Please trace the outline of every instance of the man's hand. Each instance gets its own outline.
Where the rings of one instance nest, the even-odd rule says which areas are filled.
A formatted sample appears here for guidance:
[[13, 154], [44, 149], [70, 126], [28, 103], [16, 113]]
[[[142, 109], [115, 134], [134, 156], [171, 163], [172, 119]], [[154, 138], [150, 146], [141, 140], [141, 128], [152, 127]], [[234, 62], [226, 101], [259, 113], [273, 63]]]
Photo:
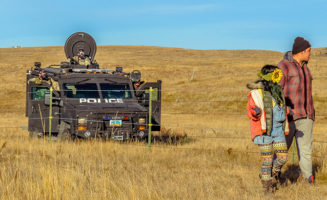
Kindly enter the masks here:
[[257, 116], [261, 114], [261, 109], [260, 108], [256, 106], [257, 107], [251, 108], [257, 113], [255, 115]]
[[293, 116], [294, 115], [294, 111], [290, 108], [292, 107], [287, 106], [288, 111], [288, 115]]

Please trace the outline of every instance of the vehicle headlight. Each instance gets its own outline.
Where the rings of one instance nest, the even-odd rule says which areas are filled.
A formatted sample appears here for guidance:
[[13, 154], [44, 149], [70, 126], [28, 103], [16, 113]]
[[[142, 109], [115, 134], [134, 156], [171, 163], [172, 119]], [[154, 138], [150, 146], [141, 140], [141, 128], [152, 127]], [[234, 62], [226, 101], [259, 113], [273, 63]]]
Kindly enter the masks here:
[[86, 124], [87, 123], [87, 119], [85, 118], [78, 118], [78, 124]]
[[139, 118], [138, 123], [141, 124], [145, 124], [146, 122], [145, 118]]

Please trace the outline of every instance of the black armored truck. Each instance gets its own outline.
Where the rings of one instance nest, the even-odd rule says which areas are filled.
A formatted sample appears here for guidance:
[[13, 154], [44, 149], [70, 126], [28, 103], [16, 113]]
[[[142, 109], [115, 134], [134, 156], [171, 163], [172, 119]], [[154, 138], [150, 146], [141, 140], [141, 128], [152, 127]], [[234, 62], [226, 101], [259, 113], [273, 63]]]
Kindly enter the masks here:
[[161, 111], [161, 81], [153, 82], [145, 82], [141, 81], [141, 73], [137, 70], [130, 72], [124, 72], [122, 67], [117, 67], [113, 70], [109, 69], [101, 69], [94, 59], [96, 52], [96, 44], [93, 38], [87, 33], [79, 32], [71, 35], [67, 40], [64, 48], [67, 59], [68, 60], [57, 65], [51, 65], [42, 69], [40, 62], [35, 62], [33, 68], [27, 71], [26, 80], [26, 117], [28, 117], [28, 130], [31, 136], [40, 136], [49, 135], [67, 139], [70, 138], [92, 138], [96, 137], [107, 139], [120, 140], [141, 139], [147, 137], [150, 125], [153, 131], [160, 131]]

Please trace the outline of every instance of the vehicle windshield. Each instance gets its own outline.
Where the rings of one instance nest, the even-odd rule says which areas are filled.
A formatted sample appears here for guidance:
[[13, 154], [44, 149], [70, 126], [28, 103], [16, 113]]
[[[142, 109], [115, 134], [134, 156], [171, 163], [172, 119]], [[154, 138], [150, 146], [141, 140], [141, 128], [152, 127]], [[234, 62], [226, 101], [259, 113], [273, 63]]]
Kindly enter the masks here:
[[130, 88], [128, 84], [123, 84], [117, 85], [106, 83], [100, 83], [101, 90], [103, 98], [120, 98], [125, 99], [132, 98]]
[[71, 98], [100, 98], [98, 91], [97, 85], [95, 83], [77, 84], [70, 84], [66, 83], [68, 84], [64, 84], [64, 92], [66, 97]]

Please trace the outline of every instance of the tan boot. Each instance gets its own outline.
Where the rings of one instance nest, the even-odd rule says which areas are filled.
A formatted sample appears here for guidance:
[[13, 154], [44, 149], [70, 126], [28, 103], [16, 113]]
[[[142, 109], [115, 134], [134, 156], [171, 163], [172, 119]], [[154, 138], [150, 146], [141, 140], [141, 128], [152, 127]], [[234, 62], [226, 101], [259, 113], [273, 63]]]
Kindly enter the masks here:
[[272, 180], [261, 180], [263, 187], [263, 191], [265, 196], [269, 196], [275, 192], [275, 190], [273, 186]]
[[274, 190], [278, 190], [277, 186], [279, 185], [277, 184], [281, 184], [280, 177], [281, 179], [281, 174], [278, 170], [278, 172], [273, 172], [272, 175], [272, 186], [276, 189]]

